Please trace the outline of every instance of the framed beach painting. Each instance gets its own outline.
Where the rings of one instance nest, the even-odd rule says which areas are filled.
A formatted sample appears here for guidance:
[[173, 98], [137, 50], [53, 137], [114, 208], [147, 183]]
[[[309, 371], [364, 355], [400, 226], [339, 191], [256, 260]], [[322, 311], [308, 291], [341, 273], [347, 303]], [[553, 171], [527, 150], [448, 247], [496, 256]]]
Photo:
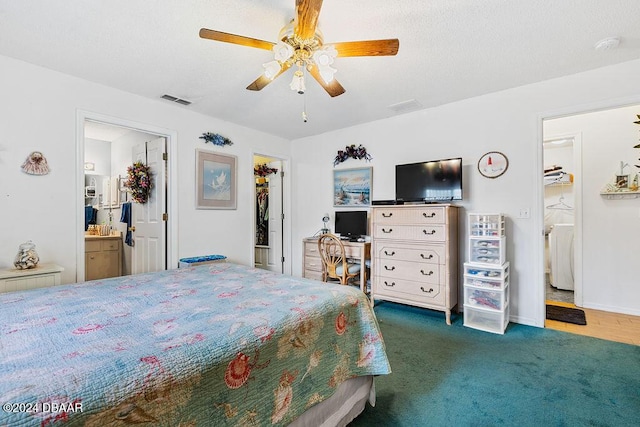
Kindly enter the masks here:
[[334, 170], [333, 189], [334, 206], [338, 207], [363, 206], [371, 206], [372, 168], [367, 168], [345, 169]]
[[236, 156], [231, 155], [227, 155], [201, 150], [196, 150], [196, 209], [236, 209], [237, 189], [237, 177], [236, 166], [237, 160]]

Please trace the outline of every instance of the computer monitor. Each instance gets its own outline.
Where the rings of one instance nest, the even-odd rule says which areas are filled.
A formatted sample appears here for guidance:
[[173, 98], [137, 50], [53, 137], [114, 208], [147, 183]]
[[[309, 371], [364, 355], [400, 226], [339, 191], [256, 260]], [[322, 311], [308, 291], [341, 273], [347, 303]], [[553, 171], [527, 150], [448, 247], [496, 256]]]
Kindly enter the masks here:
[[341, 237], [358, 238], [367, 235], [368, 228], [367, 211], [335, 211], [335, 233], [340, 235]]

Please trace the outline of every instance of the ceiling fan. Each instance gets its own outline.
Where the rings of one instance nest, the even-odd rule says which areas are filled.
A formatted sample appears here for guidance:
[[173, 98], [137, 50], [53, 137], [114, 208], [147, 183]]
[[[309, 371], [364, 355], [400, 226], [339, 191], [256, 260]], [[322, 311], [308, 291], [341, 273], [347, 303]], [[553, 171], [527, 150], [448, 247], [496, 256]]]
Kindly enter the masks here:
[[274, 60], [264, 64], [265, 72], [248, 86], [248, 90], [259, 91], [290, 68], [297, 67], [290, 88], [304, 94], [305, 89], [304, 72], [308, 72], [325, 90], [332, 97], [339, 96], [346, 91], [333, 76], [337, 70], [331, 66], [336, 57], [375, 56], [393, 56], [398, 52], [399, 39], [391, 39], [342, 42], [325, 44], [322, 35], [317, 26], [322, 0], [296, 0], [296, 18], [281, 29], [278, 43], [202, 28], [199, 33], [200, 38], [274, 51]]

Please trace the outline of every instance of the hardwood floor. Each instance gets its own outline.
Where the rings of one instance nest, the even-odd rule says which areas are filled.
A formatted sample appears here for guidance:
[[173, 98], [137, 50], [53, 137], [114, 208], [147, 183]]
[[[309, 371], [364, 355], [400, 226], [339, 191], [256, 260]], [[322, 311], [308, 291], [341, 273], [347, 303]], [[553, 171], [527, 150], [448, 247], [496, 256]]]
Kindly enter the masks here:
[[545, 327], [556, 330], [598, 338], [613, 341], [640, 346], [640, 316], [635, 316], [608, 312], [577, 307], [571, 303], [547, 300], [546, 304], [582, 309], [585, 313], [587, 325], [580, 325], [550, 320], [545, 320]]

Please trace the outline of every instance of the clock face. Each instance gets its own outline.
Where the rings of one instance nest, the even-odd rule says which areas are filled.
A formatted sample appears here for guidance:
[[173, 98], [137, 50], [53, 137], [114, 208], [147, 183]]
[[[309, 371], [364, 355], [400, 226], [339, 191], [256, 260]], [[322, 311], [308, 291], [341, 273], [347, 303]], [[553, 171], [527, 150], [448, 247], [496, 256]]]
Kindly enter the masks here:
[[502, 152], [493, 151], [485, 154], [479, 159], [477, 167], [480, 174], [488, 178], [496, 178], [500, 176], [505, 173], [508, 167], [508, 159]]

